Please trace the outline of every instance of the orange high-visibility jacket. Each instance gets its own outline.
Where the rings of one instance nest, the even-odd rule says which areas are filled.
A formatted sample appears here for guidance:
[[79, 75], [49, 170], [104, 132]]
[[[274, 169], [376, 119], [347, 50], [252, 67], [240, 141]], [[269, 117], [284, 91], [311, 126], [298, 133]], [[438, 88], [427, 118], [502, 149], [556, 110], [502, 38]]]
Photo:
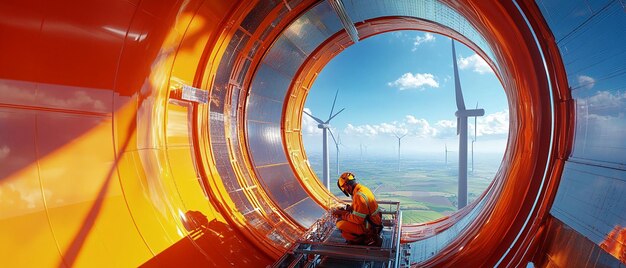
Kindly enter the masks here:
[[369, 228], [369, 224], [365, 220], [366, 216], [370, 214], [370, 218], [376, 225], [381, 225], [382, 220], [379, 211], [379, 207], [374, 195], [369, 188], [361, 184], [356, 184], [352, 197], [352, 213], [342, 215], [342, 219], [356, 224], [364, 224], [366, 229]]

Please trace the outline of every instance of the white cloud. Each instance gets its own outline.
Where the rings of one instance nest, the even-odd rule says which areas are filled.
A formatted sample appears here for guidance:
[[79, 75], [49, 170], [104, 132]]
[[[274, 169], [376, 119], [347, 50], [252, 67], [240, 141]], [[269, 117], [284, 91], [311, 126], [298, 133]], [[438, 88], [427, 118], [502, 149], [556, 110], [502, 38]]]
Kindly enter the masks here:
[[[509, 111], [507, 110], [502, 111], [490, 114], [477, 118], [477, 122], [478, 128], [476, 132], [477, 136], [500, 136], [508, 134], [509, 128]], [[457, 136], [457, 120], [440, 120], [435, 123], [434, 127], [437, 131], [436, 138], [449, 138]], [[468, 131], [470, 136], [474, 136], [474, 120], [471, 116], [468, 120]]]
[[406, 115], [405, 118], [406, 122], [410, 125], [411, 129], [411, 132], [415, 135], [419, 137], [425, 138], [426, 137], [433, 137], [437, 136], [439, 131], [435, 128], [431, 126], [429, 122], [425, 119], [417, 118], [412, 115]]
[[431, 42], [435, 41], [435, 36], [430, 33], [425, 33], [424, 36], [420, 36], [418, 35], [415, 39], [413, 44], [414, 46], [412, 50], [412, 51], [416, 51], [419, 46], [424, 43]]
[[587, 150], [588, 153], [594, 155], [602, 155], [604, 160], [618, 155], [619, 150], [614, 148], [626, 148], [626, 139], [624, 139], [624, 129], [626, 129], [626, 92], [617, 91], [613, 92], [607, 91], [599, 91], [595, 94], [585, 98], [580, 98], [576, 100], [579, 121], [577, 133], [581, 135], [583, 141], [576, 144], [581, 147], [577, 150]]
[[[509, 111], [507, 110], [496, 112], [497, 113], [488, 114], [482, 117], [478, 117], [477, 122], [477, 136], [502, 135], [507, 134], [509, 130]], [[471, 124], [471, 129], [473, 132], [473, 124]]]
[[344, 131], [347, 135], [365, 136], [370, 137], [381, 135], [392, 135], [395, 133], [408, 133], [408, 129], [402, 124], [398, 124], [397, 122], [391, 122], [393, 123], [369, 124], [355, 126], [351, 124], [348, 124]]
[[435, 127], [437, 130], [437, 137], [440, 138], [446, 138], [455, 137], [456, 135], [456, 120], [440, 120], [435, 123]]
[[[360, 125], [350, 124], [343, 130], [342, 137], [344, 141], [346, 151], [359, 154], [361, 145], [367, 144], [370, 151], [397, 155], [397, 142], [393, 133], [407, 134], [406, 138], [402, 140], [402, 154], [433, 152], [440, 152], [446, 143], [451, 148], [455, 147], [458, 141], [456, 117], [449, 120], [430, 120], [413, 115], [405, 115], [402, 120], [371, 124], [364, 124]], [[502, 152], [506, 146], [509, 121], [507, 109], [499, 112], [488, 114], [482, 117], [478, 117], [478, 133], [481, 151], [488, 152]], [[470, 140], [473, 136], [474, 132], [473, 118], [469, 118], [468, 132]]]
[[398, 38], [402, 38], [404, 37], [404, 33], [401, 31], [395, 31], [391, 33], [392, 36]]
[[404, 73], [401, 77], [394, 81], [388, 83], [388, 86], [397, 88], [401, 90], [410, 89], [422, 89], [422, 87], [429, 86], [435, 88], [439, 88], [439, 83], [435, 79], [434, 75], [429, 73], [418, 73], [414, 74], [410, 73]]
[[609, 108], [613, 109], [618, 108], [623, 105], [626, 100], [626, 93], [621, 93], [617, 92], [614, 94], [608, 91], [599, 91], [594, 95], [585, 99], [590, 107], [600, 107]]
[[580, 75], [577, 79], [579, 84], [578, 87], [578, 88], [589, 89], [593, 88], [595, 84], [596, 80], [593, 78], [589, 76], [584, 75]]
[[357, 126], [350, 124], [344, 129], [344, 132], [349, 135], [372, 137], [383, 135], [392, 136], [395, 134], [402, 135], [406, 134], [411, 136], [415, 136], [421, 138], [429, 138], [437, 136], [438, 130], [430, 125], [430, 123], [425, 119], [417, 118], [412, 115], [406, 115], [403, 122], [398, 122], [396, 121], [388, 123], [373, 124], [357, 125]]
[[471, 70], [480, 74], [490, 73], [494, 73], [490, 67], [483, 58], [476, 54], [473, 54], [473, 55], [465, 58], [461, 57], [458, 61], [458, 65], [460, 69], [471, 69]]
[[417, 124], [423, 121], [425, 119], [419, 119], [415, 117], [412, 115], [406, 115], [405, 118], [407, 122], [407, 123], [412, 124]]
[[596, 116], [608, 116], [616, 118], [624, 116], [624, 111], [626, 107], [626, 92], [619, 92], [612, 93], [608, 91], [600, 91], [596, 93], [596, 94], [586, 98], [582, 98], [576, 101], [582, 106], [581, 109], [587, 110], [586, 114], [589, 116], [595, 115]]
[[[396, 122], [375, 124], [355, 125], [349, 124], [344, 130], [345, 134], [350, 135], [372, 137], [380, 135], [392, 135], [395, 133], [403, 133], [420, 138], [454, 138], [457, 134], [457, 120], [440, 120], [432, 124], [426, 119], [418, 118], [412, 115], [406, 115], [403, 122]], [[486, 115], [477, 119], [478, 128], [476, 132], [478, 136], [500, 136], [508, 134], [509, 128], [509, 114], [508, 110], [502, 111]], [[473, 119], [469, 118], [468, 130], [472, 136], [474, 132]]]
[[[314, 119], [307, 115], [307, 114], [303, 113], [302, 117], [301, 130], [303, 135], [318, 135], [322, 133], [322, 130], [318, 128], [318, 124]], [[314, 115], [310, 109], [308, 108], [304, 108], [304, 111], [308, 112], [309, 114]]]

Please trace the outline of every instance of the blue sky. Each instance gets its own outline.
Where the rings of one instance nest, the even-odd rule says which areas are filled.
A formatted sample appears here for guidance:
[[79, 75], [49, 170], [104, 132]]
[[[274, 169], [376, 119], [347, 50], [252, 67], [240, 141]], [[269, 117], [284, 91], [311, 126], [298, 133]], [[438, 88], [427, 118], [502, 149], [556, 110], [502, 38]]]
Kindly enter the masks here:
[[[451, 48], [449, 37], [416, 31], [400, 31], [376, 35], [349, 47], [329, 62], [317, 78], [307, 98], [305, 109], [324, 120], [328, 117], [335, 92], [340, 89], [335, 110], [347, 108], [331, 122], [332, 129], [341, 136], [343, 153], [353, 154], [360, 150], [360, 144], [366, 145], [370, 154], [397, 154], [397, 142], [392, 132], [408, 133], [402, 144], [403, 155], [438, 152], [443, 151], [444, 143], [453, 148], [459, 147], [456, 132], [455, 103]], [[480, 108], [485, 108], [485, 116], [478, 119], [478, 135], [477, 152], [503, 153], [508, 133], [508, 106], [506, 96], [498, 79], [474, 51], [457, 42], [456, 47], [462, 87], [467, 108], [475, 107], [477, 100]], [[321, 149], [321, 132], [306, 114], [303, 118], [303, 138], [307, 153], [319, 153]], [[470, 130], [473, 134], [473, 120], [470, 118]]]

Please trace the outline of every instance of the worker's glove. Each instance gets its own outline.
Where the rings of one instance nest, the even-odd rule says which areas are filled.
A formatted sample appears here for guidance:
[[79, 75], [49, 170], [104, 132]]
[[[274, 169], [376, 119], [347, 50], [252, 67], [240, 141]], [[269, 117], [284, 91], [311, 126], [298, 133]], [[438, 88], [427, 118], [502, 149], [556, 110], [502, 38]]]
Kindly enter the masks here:
[[340, 219], [344, 217], [342, 216], [345, 215], [349, 213], [349, 212], [343, 209], [337, 209], [333, 211], [332, 210], [332, 215], [335, 217]]
[[349, 212], [352, 212], [353, 210], [352, 206], [348, 204], [347, 206], [346, 204], [345, 210]]

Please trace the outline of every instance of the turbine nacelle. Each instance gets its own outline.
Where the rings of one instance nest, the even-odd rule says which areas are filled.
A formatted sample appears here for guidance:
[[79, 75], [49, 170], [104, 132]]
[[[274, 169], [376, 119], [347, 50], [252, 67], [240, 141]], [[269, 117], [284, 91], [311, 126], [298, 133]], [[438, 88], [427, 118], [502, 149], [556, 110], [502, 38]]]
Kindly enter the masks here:
[[318, 128], [321, 129], [329, 128], [329, 124], [318, 124]]
[[455, 116], [458, 117], [468, 117], [483, 116], [485, 113], [484, 109], [470, 109], [468, 110], [460, 110], [455, 112]]

